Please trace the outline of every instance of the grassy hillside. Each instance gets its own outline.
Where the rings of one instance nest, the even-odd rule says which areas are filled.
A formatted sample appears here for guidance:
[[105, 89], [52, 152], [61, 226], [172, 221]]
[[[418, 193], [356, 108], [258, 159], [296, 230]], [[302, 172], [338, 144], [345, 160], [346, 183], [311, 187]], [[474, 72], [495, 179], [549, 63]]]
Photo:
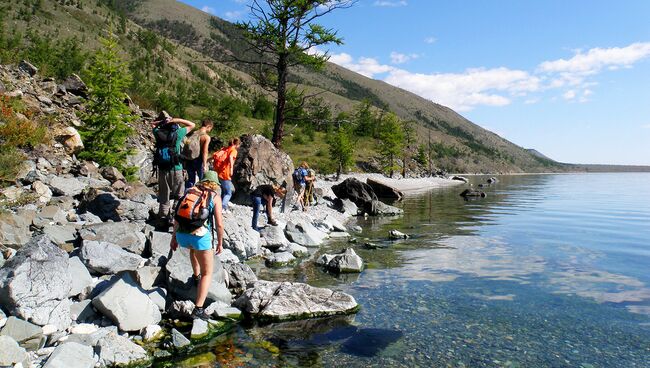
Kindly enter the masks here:
[[[31, 53], [23, 51], [3, 57], [9, 61], [24, 56], [34, 59], [44, 51], [34, 47], [40, 37], [49, 41], [73, 39], [86, 52], [98, 47], [98, 37], [106, 35], [108, 28], [118, 35], [125, 60], [129, 60], [134, 81], [129, 95], [143, 108], [170, 110], [174, 113], [194, 119], [209, 117], [217, 121], [217, 135], [224, 140], [242, 133], [268, 131], [272, 115], [257, 112], [254, 101], [260, 97], [273, 98], [256, 86], [246, 66], [224, 63], [231, 54], [240, 55], [246, 51], [238, 32], [232, 24], [175, 0], [24, 0], [19, 2], [0, 0], [4, 22], [4, 33], [9, 37], [18, 35], [24, 39], [23, 50], [37, 49]], [[419, 145], [431, 146], [435, 167], [454, 172], [496, 172], [557, 171], [564, 170], [565, 166], [530, 152], [476, 125], [450, 109], [380, 81], [370, 79], [330, 63], [323, 71], [295, 70], [289, 78], [293, 86], [310, 92], [319, 92], [320, 105], [328, 110], [332, 116], [344, 113], [351, 117], [363, 101], [369, 102], [377, 114], [392, 110], [403, 121], [413, 121], [417, 139], [407, 150], [413, 157]], [[295, 161], [307, 160], [323, 171], [332, 170], [324, 130], [311, 128], [308, 108], [298, 120], [288, 124], [284, 147]], [[377, 167], [365, 163], [377, 161], [377, 137], [358, 136], [356, 140], [355, 162], [361, 167]]]

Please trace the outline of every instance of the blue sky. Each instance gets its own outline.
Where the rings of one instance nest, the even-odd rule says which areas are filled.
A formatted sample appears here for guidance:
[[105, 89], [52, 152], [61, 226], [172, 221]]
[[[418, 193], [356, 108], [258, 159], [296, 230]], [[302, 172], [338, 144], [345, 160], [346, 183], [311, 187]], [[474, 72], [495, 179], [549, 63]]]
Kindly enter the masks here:
[[[321, 20], [324, 25], [337, 29], [346, 44], [329, 49], [331, 61], [375, 79], [382, 80], [454, 109], [472, 121], [523, 147], [536, 149], [554, 159], [565, 162], [650, 165], [650, 1], [552, 0], [359, 0], [352, 8], [336, 11]], [[247, 19], [247, 0], [184, 0], [189, 4], [231, 21]]]

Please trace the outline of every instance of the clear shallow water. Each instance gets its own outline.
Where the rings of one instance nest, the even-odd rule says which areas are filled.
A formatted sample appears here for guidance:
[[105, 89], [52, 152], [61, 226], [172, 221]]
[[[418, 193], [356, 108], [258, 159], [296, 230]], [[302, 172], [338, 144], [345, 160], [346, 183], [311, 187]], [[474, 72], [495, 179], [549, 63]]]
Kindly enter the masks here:
[[[260, 268], [262, 279], [295, 280], [338, 289], [352, 294], [363, 308], [356, 316], [262, 326], [241, 326], [205, 347], [205, 354], [177, 364], [185, 366], [346, 366], [553, 367], [650, 367], [650, 195], [650, 174], [587, 174], [579, 175], [500, 176], [500, 183], [484, 189], [488, 198], [467, 202], [458, 196], [459, 188], [438, 190], [407, 198], [400, 205], [406, 213], [400, 218], [360, 220], [364, 231], [358, 244], [352, 245], [369, 265], [362, 274], [334, 277], [307, 263], [294, 268], [270, 271]], [[411, 239], [392, 243], [384, 239], [391, 228], [413, 235]], [[367, 250], [362, 248], [363, 238], [390, 245], [389, 249]], [[331, 243], [322, 251], [335, 250], [349, 245], [344, 243]], [[483, 182], [485, 177], [471, 178], [476, 183]]]

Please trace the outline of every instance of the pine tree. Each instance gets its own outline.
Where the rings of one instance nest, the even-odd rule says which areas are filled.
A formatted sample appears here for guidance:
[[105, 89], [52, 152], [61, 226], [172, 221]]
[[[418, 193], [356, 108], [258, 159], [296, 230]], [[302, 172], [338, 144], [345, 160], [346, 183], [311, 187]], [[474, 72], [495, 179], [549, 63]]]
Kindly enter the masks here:
[[399, 119], [394, 113], [388, 113], [383, 116], [379, 130], [379, 145], [378, 149], [384, 160], [384, 169], [388, 172], [390, 177], [392, 177], [396, 168], [395, 161], [395, 157], [401, 153], [404, 146], [404, 142], [405, 138], [403, 129]]
[[345, 127], [340, 127], [328, 133], [327, 140], [332, 161], [336, 164], [337, 170], [337, 181], [343, 171], [346, 171], [349, 166], [353, 164], [354, 143], [352, 141], [350, 133]]
[[126, 147], [126, 140], [134, 132], [128, 124], [136, 118], [125, 103], [127, 89], [130, 82], [127, 65], [123, 62], [118, 54], [117, 41], [112, 34], [106, 39], [102, 39], [102, 47], [96, 52], [86, 72], [86, 81], [88, 88], [88, 96], [82, 118], [84, 125], [80, 132], [86, 149], [79, 154], [80, 158], [93, 160], [103, 166], [114, 166], [127, 175], [134, 170], [127, 168], [127, 156], [131, 153]]

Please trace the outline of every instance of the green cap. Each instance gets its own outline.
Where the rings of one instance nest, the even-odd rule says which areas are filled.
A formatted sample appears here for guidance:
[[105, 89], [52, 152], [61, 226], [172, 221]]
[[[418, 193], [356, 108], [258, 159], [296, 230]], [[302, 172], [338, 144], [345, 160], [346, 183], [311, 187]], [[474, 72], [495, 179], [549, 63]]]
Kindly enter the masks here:
[[214, 171], [206, 171], [202, 180], [200, 181], [203, 182], [209, 181], [212, 182], [219, 183], [219, 181], [217, 173]]

